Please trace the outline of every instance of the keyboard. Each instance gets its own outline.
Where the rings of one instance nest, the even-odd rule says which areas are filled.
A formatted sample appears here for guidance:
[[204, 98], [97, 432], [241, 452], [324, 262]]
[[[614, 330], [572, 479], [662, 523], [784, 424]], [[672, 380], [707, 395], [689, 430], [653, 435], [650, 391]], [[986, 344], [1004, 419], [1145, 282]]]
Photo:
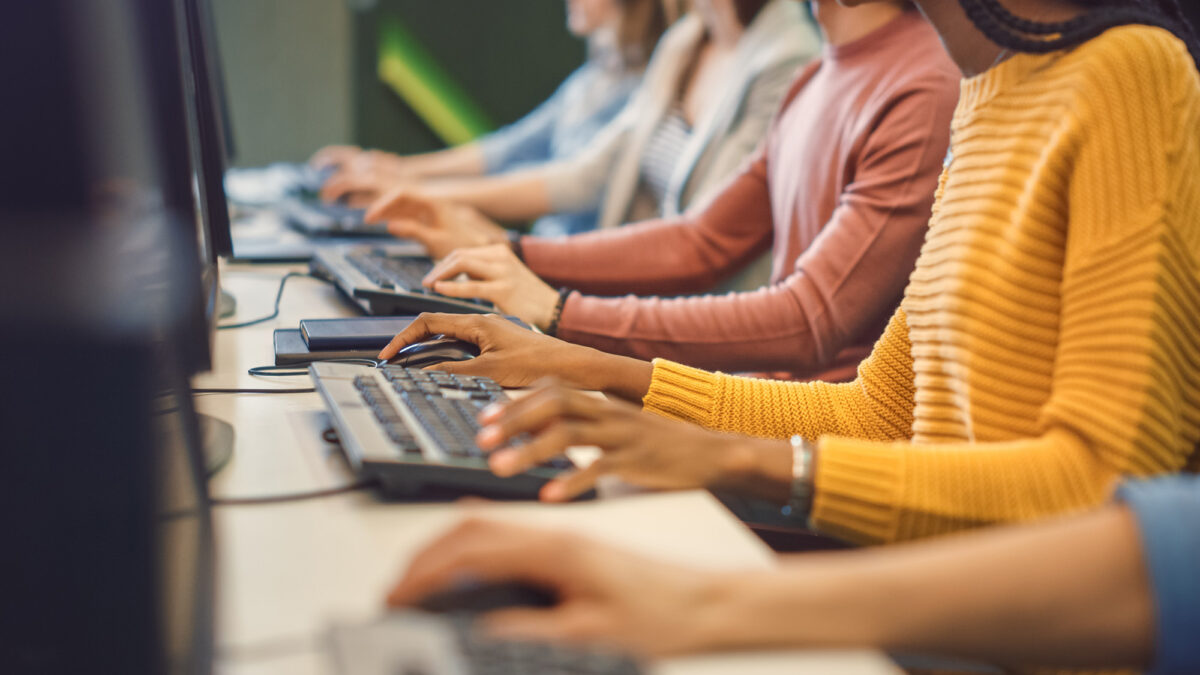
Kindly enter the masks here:
[[309, 367], [316, 387], [332, 416], [335, 429], [351, 465], [365, 478], [379, 479], [385, 491], [403, 496], [415, 496], [432, 491], [482, 495], [503, 498], [535, 499], [543, 484], [575, 466], [567, 457], [559, 457], [517, 476], [502, 478], [494, 475], [488, 467], [485, 453], [474, 442], [480, 428], [476, 415], [490, 404], [510, 400], [500, 386], [491, 379], [392, 366], [378, 368], [336, 363], [315, 363]]
[[386, 223], [367, 224], [362, 220], [366, 210], [345, 206], [289, 197], [278, 202], [276, 208], [288, 225], [304, 234], [317, 237], [340, 236], [364, 236], [379, 237], [388, 235]]
[[423, 254], [424, 249], [399, 251], [392, 245], [372, 245], [340, 246], [316, 251], [310, 263], [311, 273], [333, 281], [340, 291], [371, 315], [414, 315], [422, 312], [487, 313], [495, 311], [493, 304], [481, 300], [453, 298], [436, 293], [422, 286], [421, 281], [433, 268], [434, 262]]
[[346, 260], [375, 284], [383, 288], [407, 290], [411, 292], [423, 292], [422, 280], [434, 267], [433, 261], [427, 258], [405, 257], [390, 257], [369, 249], [350, 252], [346, 254]]
[[337, 628], [333, 633], [333, 644], [343, 675], [531, 675], [640, 675], [643, 671], [635, 661], [623, 655], [583, 648], [555, 646], [529, 642], [491, 640], [474, 631], [469, 616], [427, 617], [412, 613], [402, 613], [362, 626]]

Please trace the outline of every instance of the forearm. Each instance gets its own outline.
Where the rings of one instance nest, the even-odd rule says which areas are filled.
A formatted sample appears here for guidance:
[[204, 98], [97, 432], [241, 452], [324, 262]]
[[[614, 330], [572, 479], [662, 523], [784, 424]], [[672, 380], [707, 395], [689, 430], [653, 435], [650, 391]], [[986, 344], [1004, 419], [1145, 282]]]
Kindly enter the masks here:
[[446, 177], [467, 177], [484, 175], [486, 168], [485, 158], [479, 146], [473, 142], [438, 151], [399, 158], [403, 169], [409, 174], [421, 179], [430, 179]]
[[632, 402], [639, 403], [649, 389], [653, 367], [651, 363], [626, 357], [608, 354], [592, 349], [575, 347], [571, 358], [560, 370], [564, 379], [573, 385], [586, 390], [599, 391]]
[[680, 294], [708, 290], [721, 279], [734, 273], [769, 248], [773, 233], [769, 196], [766, 189], [765, 164], [760, 161], [733, 182], [702, 212], [685, 214], [681, 217], [642, 222], [607, 231], [587, 233], [562, 240], [527, 238], [522, 243], [526, 263], [533, 271], [553, 285], [566, 286], [597, 295], [636, 294]]
[[534, 170], [485, 177], [435, 180], [423, 183], [420, 190], [424, 196], [469, 205], [496, 220], [511, 222], [520, 222], [533, 220], [551, 211], [545, 184]]
[[800, 302], [787, 282], [755, 291], [673, 298], [571, 296], [564, 308], [559, 333], [564, 339], [608, 352], [644, 359], [663, 358], [700, 368], [730, 372], [787, 371], [803, 375], [817, 372], [835, 361], [853, 341], [827, 313], [812, 316], [804, 303]]
[[888, 649], [954, 655], [997, 662], [1035, 665], [1087, 667], [1139, 666], [1146, 663], [1150, 649], [1152, 624], [1149, 592], [1133, 521], [1124, 509], [1112, 508], [1081, 518], [894, 549], [839, 554], [795, 556], [783, 570], [766, 576], [726, 578], [724, 600], [713, 608], [712, 633], [704, 643], [715, 648], [807, 647], [880, 647]]

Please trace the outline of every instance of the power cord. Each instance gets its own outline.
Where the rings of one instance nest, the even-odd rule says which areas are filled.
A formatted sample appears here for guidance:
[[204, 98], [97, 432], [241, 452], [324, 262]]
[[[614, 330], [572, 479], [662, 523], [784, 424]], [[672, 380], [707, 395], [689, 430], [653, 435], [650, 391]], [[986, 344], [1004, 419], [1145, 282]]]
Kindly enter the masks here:
[[295, 272], [289, 272], [282, 277], [275, 299], [273, 311], [270, 315], [255, 319], [237, 323], [218, 325], [217, 330], [227, 330], [248, 327], [264, 323], [272, 320], [278, 317], [280, 310], [281, 301], [284, 289], [288, 280], [297, 277], [304, 277], [318, 280], [327, 283], [333, 283], [329, 280], [309, 273]]
[[[307, 364], [294, 364], [292, 365], [273, 365], [253, 367], [247, 371], [251, 376], [266, 377], [292, 377], [308, 375]], [[384, 362], [366, 358], [345, 358], [343, 359], [315, 359], [309, 363], [321, 362], [326, 363], [342, 363], [354, 365], [362, 365], [372, 367], [378, 367]]]
[[282, 494], [257, 497], [214, 498], [209, 500], [212, 506], [244, 506], [263, 505], [301, 501], [339, 495], [375, 487], [379, 485], [378, 479], [365, 479], [347, 485], [307, 492]]
[[[305, 388], [196, 388], [191, 390], [191, 394], [282, 394], [311, 393], [316, 391], [314, 386]], [[307, 368], [299, 364], [292, 365], [275, 365], [252, 367], [247, 371], [251, 376], [260, 377], [295, 377], [309, 374]], [[322, 362], [341, 363], [378, 367], [382, 362], [377, 360], [362, 358], [347, 358], [345, 359], [317, 359], [312, 362]]]
[[192, 394], [285, 394], [308, 393], [316, 392], [314, 387], [307, 388], [246, 388], [242, 389], [236, 388], [198, 388], [190, 390]]

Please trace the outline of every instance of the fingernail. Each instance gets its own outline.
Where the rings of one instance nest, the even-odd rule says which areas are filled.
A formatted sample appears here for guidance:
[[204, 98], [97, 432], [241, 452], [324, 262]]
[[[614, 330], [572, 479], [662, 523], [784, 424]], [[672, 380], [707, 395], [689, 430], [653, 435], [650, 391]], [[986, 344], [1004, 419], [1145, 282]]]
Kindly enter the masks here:
[[500, 415], [504, 408], [503, 404], [496, 403], [492, 403], [482, 410], [478, 415], [478, 420], [483, 423], [487, 423], [494, 420]]
[[501, 429], [496, 426], [486, 426], [478, 433], [476, 438], [478, 445], [482, 448], [489, 448], [494, 447], [500, 443], [503, 439]]

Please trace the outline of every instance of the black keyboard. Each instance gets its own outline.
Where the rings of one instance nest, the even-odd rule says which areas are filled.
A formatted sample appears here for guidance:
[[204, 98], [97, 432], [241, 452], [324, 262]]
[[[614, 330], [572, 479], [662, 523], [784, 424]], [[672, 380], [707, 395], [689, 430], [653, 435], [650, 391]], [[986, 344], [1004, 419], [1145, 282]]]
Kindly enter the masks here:
[[540, 643], [490, 640], [473, 630], [471, 621], [466, 615], [449, 619], [456, 632], [461, 653], [472, 675], [523, 675], [535, 673], [541, 675], [639, 675], [642, 671], [636, 663], [627, 657], [606, 652], [554, 646]]
[[[384, 393], [384, 389], [377, 378], [363, 375], [354, 378], [354, 385], [400, 455], [424, 456], [430, 459], [485, 462], [485, 453], [476, 445], [475, 436], [481, 428], [477, 420], [478, 413], [493, 403], [510, 400], [500, 386], [492, 379], [385, 365], [380, 370], [416, 424], [417, 429], [412, 429], [401, 412]], [[545, 469], [560, 471], [572, 468], [573, 464], [566, 457], [557, 457], [541, 466]]]
[[383, 288], [394, 289], [420, 293], [425, 291], [421, 281], [433, 269], [434, 263], [429, 258], [407, 257], [390, 257], [380, 252], [371, 250], [349, 252], [345, 256], [346, 260], [375, 284]]

